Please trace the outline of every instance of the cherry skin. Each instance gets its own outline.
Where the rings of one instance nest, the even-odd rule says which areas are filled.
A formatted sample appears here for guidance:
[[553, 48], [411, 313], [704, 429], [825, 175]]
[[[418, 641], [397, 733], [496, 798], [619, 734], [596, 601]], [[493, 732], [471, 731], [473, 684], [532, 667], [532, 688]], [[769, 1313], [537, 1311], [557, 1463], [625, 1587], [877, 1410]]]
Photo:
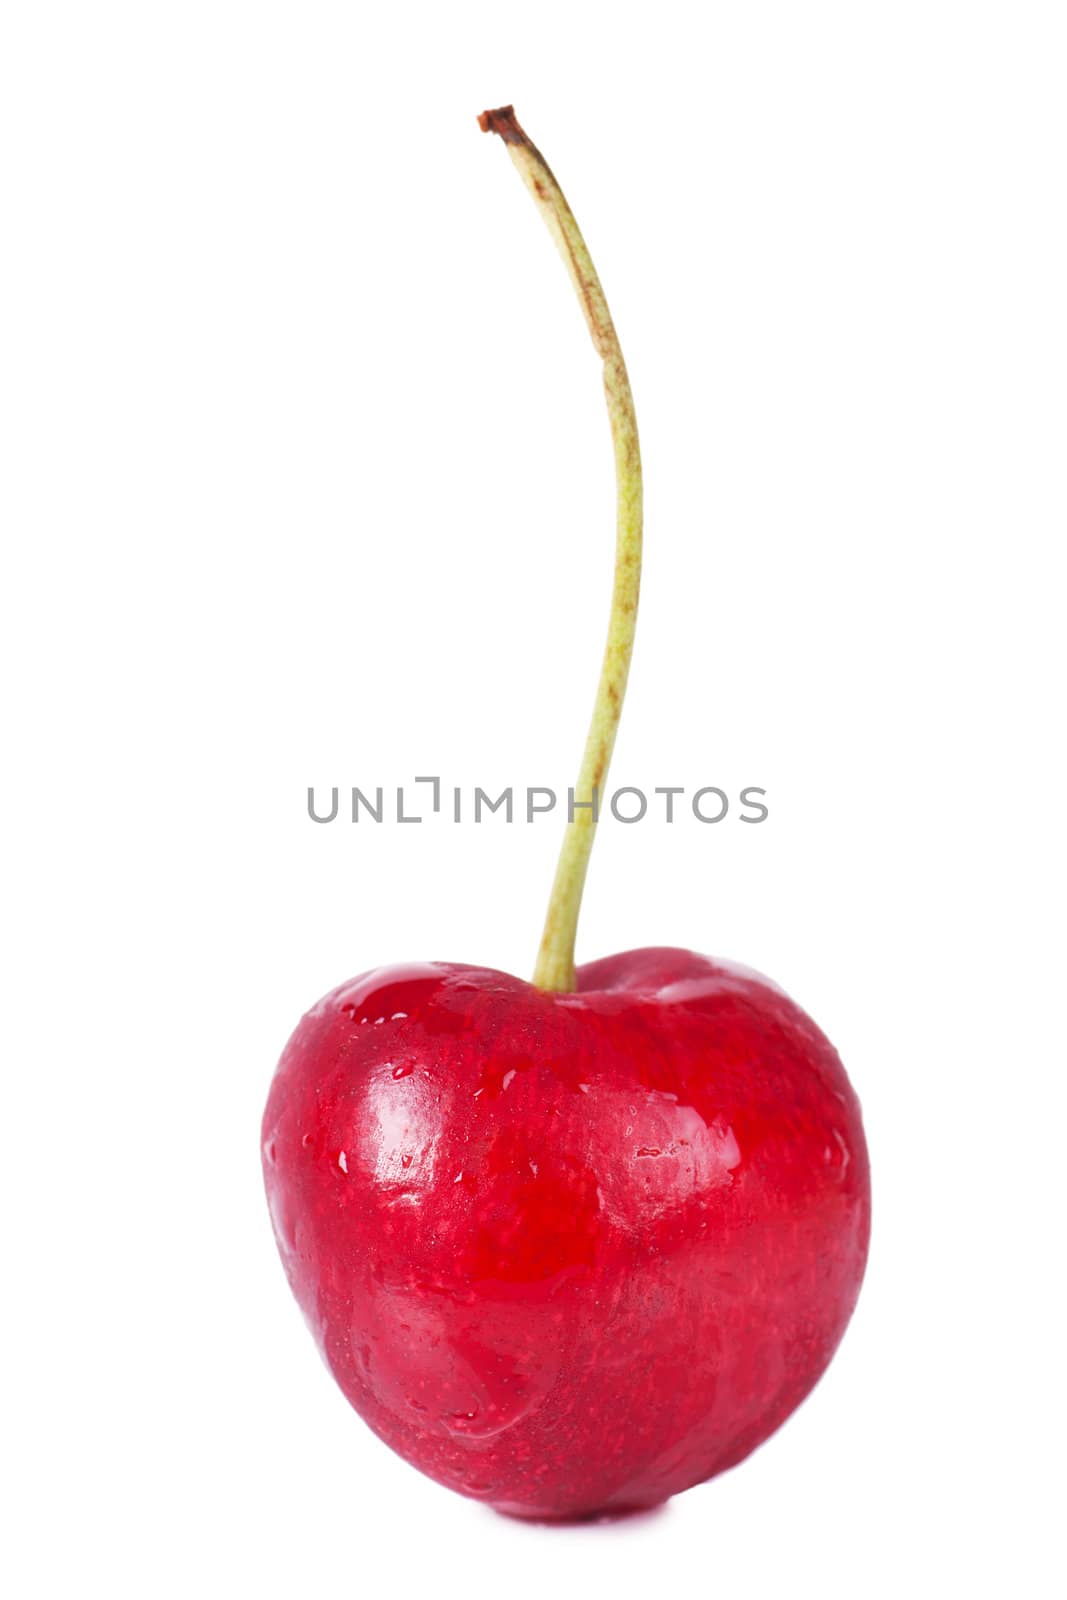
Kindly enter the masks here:
[[858, 1103], [834, 1048], [778, 987], [749, 970], [676, 949], [644, 949], [580, 967], [577, 993], [549, 993], [492, 969], [444, 963], [377, 969], [334, 990], [300, 1021], [278, 1065], [262, 1125], [264, 1176], [277, 1243], [293, 1291], [345, 1396], [376, 1433], [407, 1460], [441, 1483], [518, 1516], [567, 1519], [652, 1506], [740, 1461], [786, 1419], [822, 1374], [848, 1322], [863, 1276], [870, 1228], [869, 1168]]

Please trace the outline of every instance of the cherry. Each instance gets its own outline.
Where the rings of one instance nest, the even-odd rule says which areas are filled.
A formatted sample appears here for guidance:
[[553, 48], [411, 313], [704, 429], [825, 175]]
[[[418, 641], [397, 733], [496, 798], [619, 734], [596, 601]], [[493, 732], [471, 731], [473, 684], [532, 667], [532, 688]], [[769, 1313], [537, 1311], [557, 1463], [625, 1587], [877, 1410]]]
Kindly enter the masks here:
[[333, 991], [302, 1020], [278, 1066], [263, 1125], [267, 1189], [276, 1235], [292, 1288], [343, 1392], [373, 1429], [406, 1459], [445, 1485], [526, 1517], [572, 1517], [649, 1506], [741, 1460], [788, 1416], [824, 1370], [851, 1314], [863, 1273], [869, 1228], [868, 1167], [858, 1105], [835, 1051], [794, 1002], [759, 975], [679, 950], [649, 949], [611, 957], [579, 969], [577, 993], [546, 993], [501, 972], [453, 964], [378, 969]]
[[[869, 1169], [858, 1102], [829, 1040], [780, 988], [751, 970], [675, 948], [633, 951], [574, 968], [575, 930], [597, 813], [590, 803], [567, 826], [532, 985], [492, 969], [446, 963], [376, 969], [332, 991], [300, 1021], [274, 1076], [262, 1127], [264, 1175], [274, 1230], [288, 1279], [342, 1391], [373, 1429], [406, 1459], [440, 1482], [515, 1515], [566, 1519], [648, 1507], [739, 1462], [783, 1422], [822, 1374], [848, 1322], [863, 1278], [869, 1231]], [[641, 467], [631, 393], [603, 292], [577, 225], [545, 162], [507, 108], [483, 114], [482, 127], [501, 134], [563, 252], [602, 358], [619, 482], [616, 577], [607, 649], [576, 796], [588, 803], [600, 792], [611, 755], [633, 645], [641, 551]]]

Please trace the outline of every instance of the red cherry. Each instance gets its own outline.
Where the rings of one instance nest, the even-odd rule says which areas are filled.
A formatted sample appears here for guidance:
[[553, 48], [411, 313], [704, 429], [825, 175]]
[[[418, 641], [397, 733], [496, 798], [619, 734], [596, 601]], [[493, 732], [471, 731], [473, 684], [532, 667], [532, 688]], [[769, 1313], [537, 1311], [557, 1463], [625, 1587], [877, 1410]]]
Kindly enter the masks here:
[[512, 1514], [573, 1518], [650, 1506], [740, 1461], [790, 1414], [824, 1370], [850, 1316], [863, 1275], [869, 1228], [869, 1174], [858, 1104], [833, 1047], [786, 995], [758, 974], [676, 949], [645, 949], [574, 969], [575, 932], [595, 826], [629, 671], [638, 598], [642, 539], [642, 473], [634, 403], [617, 335], [587, 246], [554, 176], [507, 106], [479, 119], [502, 138], [560, 248], [601, 358], [617, 477], [616, 569], [608, 636], [592, 718], [548, 908], [532, 985], [490, 969], [445, 964], [377, 970], [329, 994], [298, 1026], [277, 1069], [263, 1124], [264, 1171], [275, 1232], [291, 1285], [346, 1396], [383, 1439], [433, 1478]]
[[787, 1418], [824, 1371], [852, 1312], [864, 1270], [869, 1228], [868, 1162], [858, 1103], [833, 1046], [783, 991], [753, 972], [683, 951], [648, 948], [580, 967], [576, 993], [550, 993], [493, 970], [446, 963], [378, 969], [335, 990], [302, 1019], [280, 1060], [263, 1121], [263, 1166], [275, 1233], [291, 1286], [344, 1394], [377, 1434], [414, 1465], [447, 1486], [524, 1517], [577, 1517], [652, 1505], [740, 1461]]

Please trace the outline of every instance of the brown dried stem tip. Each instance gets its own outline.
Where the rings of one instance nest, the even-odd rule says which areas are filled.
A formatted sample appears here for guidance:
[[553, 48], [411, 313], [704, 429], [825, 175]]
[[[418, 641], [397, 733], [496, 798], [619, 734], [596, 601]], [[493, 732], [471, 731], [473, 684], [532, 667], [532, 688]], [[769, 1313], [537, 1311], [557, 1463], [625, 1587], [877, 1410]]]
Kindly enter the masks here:
[[479, 126], [483, 132], [495, 132], [507, 143], [518, 143], [529, 142], [516, 118], [513, 106], [509, 106], [483, 111], [478, 118]]

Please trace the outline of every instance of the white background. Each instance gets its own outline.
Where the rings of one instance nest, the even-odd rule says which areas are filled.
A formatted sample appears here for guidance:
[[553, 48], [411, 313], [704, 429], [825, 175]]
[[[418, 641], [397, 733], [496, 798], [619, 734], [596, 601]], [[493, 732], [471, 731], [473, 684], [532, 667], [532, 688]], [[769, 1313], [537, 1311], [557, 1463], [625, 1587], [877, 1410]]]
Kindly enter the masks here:
[[[1066, 344], [1064, 16], [1057, 4], [580, 5], [16, 3], [0, 25], [0, 101], [6, 822], [3, 1211], [7, 1577], [12, 1596], [620, 1595], [873, 1596], [1060, 1592], [1053, 1533], [1060, 1465], [1063, 1070], [1061, 651]], [[478, 133], [476, 112], [510, 100], [557, 170], [602, 270], [637, 392], [647, 472], [647, 564], [639, 642], [613, 777], [618, 783], [767, 788], [767, 824], [603, 826], [580, 934], [581, 955], [666, 941], [748, 961], [786, 985], [838, 1044], [866, 1109], [877, 1215], [867, 1284], [833, 1370], [785, 1430], [738, 1470], [630, 1523], [560, 1531], [512, 1524], [425, 1481], [372, 1437], [331, 1385], [283, 1283], [260, 1190], [257, 1123], [275, 1058], [302, 1009], [340, 979], [388, 960], [446, 957], [529, 972], [558, 840], [558, 825], [313, 826], [306, 785], [569, 783], [578, 759], [606, 617], [612, 534], [610, 455], [595, 360], [558, 259], [500, 144]]]

